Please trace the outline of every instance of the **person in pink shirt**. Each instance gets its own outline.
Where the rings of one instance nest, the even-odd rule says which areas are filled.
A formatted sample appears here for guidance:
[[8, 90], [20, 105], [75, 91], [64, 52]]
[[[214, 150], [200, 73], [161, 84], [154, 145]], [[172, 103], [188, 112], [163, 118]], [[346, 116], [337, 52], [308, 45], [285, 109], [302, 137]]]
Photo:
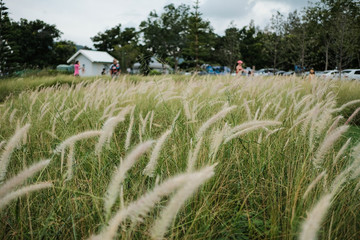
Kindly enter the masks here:
[[79, 76], [80, 64], [78, 60], [77, 60], [74, 65], [74, 76]]

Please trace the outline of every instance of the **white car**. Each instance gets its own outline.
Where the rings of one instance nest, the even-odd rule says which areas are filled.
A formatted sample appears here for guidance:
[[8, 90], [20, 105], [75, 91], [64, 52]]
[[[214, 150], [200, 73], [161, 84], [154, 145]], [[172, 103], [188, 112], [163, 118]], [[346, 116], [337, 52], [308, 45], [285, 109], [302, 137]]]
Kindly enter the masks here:
[[342, 71], [342, 78], [345, 80], [360, 80], [360, 69], [346, 69]]
[[331, 79], [335, 77], [339, 72], [338, 70], [327, 70], [326, 72], [325, 70], [321, 76], [322, 77], [326, 79]]
[[273, 73], [279, 70], [271, 68], [267, 68], [265, 69], [261, 69], [255, 72], [254, 75], [255, 76], [270, 76], [275, 74]]

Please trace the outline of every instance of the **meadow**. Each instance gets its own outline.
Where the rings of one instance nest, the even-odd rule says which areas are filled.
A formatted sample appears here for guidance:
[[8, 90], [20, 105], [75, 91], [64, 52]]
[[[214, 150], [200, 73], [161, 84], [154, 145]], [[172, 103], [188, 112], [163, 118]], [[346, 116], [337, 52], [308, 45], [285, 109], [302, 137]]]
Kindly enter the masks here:
[[0, 109], [0, 239], [245, 239], [358, 239], [360, 235], [360, 131], [356, 126], [359, 121], [357, 114], [360, 109], [360, 82], [325, 81], [321, 79], [311, 81], [297, 77], [169, 76], [126, 76], [116, 79], [101, 78], [83, 79], [65, 76], [17, 79], [0, 86], [4, 93]]

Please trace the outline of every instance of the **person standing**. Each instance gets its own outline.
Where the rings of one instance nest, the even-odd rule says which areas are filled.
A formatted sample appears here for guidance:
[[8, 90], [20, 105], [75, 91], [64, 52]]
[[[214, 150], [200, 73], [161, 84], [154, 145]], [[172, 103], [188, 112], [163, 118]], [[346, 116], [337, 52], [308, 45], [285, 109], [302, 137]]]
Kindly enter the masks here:
[[315, 78], [315, 73], [314, 68], [311, 68], [309, 74], [309, 79], [310, 81]]
[[74, 69], [74, 76], [79, 76], [80, 64], [78, 60], [76, 62], [75, 60]]
[[242, 74], [243, 71], [244, 73], [244, 70], [242, 66], [243, 62], [244, 61], [239, 60], [238, 62], [237, 60], [236, 72], [236, 76], [238, 74]]
[[120, 65], [118, 64], [116, 59], [113, 60], [113, 65], [112, 63], [109, 69], [110, 69], [110, 74], [112, 77], [116, 77], [120, 75], [121, 72]]

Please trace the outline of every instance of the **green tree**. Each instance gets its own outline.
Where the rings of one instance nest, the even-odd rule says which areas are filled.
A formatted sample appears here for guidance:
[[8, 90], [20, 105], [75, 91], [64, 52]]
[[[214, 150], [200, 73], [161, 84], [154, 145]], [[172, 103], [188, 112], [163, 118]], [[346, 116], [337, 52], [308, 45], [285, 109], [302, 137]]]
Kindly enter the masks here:
[[264, 51], [263, 53], [267, 61], [267, 66], [272, 66], [274, 69], [277, 68], [280, 63], [283, 63], [283, 59], [282, 59], [284, 51], [283, 47], [284, 31], [284, 16], [279, 12], [276, 13], [278, 14], [273, 15], [271, 19], [271, 23], [269, 27], [265, 29], [264, 36], [263, 41], [264, 39]]
[[126, 28], [122, 31], [120, 23], [114, 27], [105, 31], [104, 33], [99, 32], [97, 35], [91, 38], [93, 42], [96, 49], [102, 51], [107, 51], [115, 57], [120, 61], [120, 65], [123, 72], [126, 72], [126, 69], [134, 63], [135, 59], [134, 55], [137, 55], [138, 51], [138, 44], [139, 34], [135, 28]]
[[302, 16], [300, 16], [296, 10], [289, 14], [287, 20], [284, 24], [284, 30], [285, 34], [284, 39], [284, 46], [286, 53], [283, 55], [285, 63], [283, 64], [286, 69], [293, 68], [291, 67], [297, 65], [304, 69], [306, 64], [305, 60], [307, 51], [308, 40], [307, 36], [306, 25], [302, 21]]
[[186, 55], [188, 61], [192, 62], [196, 69], [199, 70], [200, 65], [207, 60], [211, 60], [211, 56], [212, 56], [214, 52], [214, 48], [216, 41], [216, 36], [213, 32], [210, 22], [202, 19], [202, 14], [199, 10], [199, 0], [196, 0], [194, 5], [193, 10], [188, 18], [188, 22], [187, 45], [184, 51]]
[[225, 31], [225, 35], [222, 37], [220, 37], [220, 42], [221, 44], [218, 49], [218, 58], [221, 65], [229, 66], [232, 71], [235, 69], [236, 61], [240, 59], [241, 58], [240, 45], [240, 31], [236, 26], [231, 23], [231, 24]]
[[261, 34], [259, 34], [259, 30], [257, 30], [253, 21], [251, 21], [249, 25], [244, 27], [240, 30], [240, 40], [239, 38], [240, 46], [240, 51], [245, 64], [250, 67], [255, 66], [260, 66], [264, 65], [263, 61], [261, 56], [262, 56], [263, 43], [261, 41]]
[[182, 55], [182, 53], [186, 45], [187, 21], [190, 9], [187, 5], [182, 4], [177, 7], [173, 4], [169, 4], [164, 7], [164, 11], [160, 16], [154, 11], [150, 13], [148, 19], [140, 24], [140, 29], [144, 36], [145, 47], [163, 60], [167, 59], [171, 64], [172, 62], [175, 70], [177, 72], [178, 64], [178, 60]]
[[60, 41], [55, 43], [54, 48], [55, 57], [54, 62], [55, 65], [63, 63], [66, 63], [69, 58], [76, 52], [76, 46], [74, 42], [70, 41], [67, 41], [63, 40], [65, 41]]
[[333, 54], [333, 59], [335, 59], [335, 64], [339, 70], [341, 70], [349, 65], [356, 56], [356, 52], [358, 49], [359, 45], [358, 41], [359, 27], [356, 23], [356, 18], [359, 17], [360, 11], [359, 12], [360, 5], [356, 5], [355, 1], [347, 0], [339, 1], [335, 1], [335, 2], [327, 0], [328, 1], [322, 1], [327, 4], [329, 9], [331, 13], [332, 21], [332, 26], [329, 30], [330, 39], [332, 40], [332, 44], [330, 46], [334, 55]]
[[0, 1], [0, 76], [11, 74], [16, 68], [17, 64], [16, 62], [17, 58], [17, 54], [16, 47], [13, 41], [11, 41], [11, 22], [8, 16], [8, 9], [5, 5], [5, 3], [1, 0]]
[[12, 24], [11, 41], [16, 43], [16, 47], [21, 53], [21, 57], [18, 61], [21, 66], [26, 68], [29, 67], [39, 67], [39, 68], [51, 66], [54, 63], [55, 55], [54, 51], [55, 39], [59, 38], [61, 33], [56, 27], [55, 25], [50, 25], [40, 20], [30, 21], [22, 19], [18, 22], [13, 22]]

